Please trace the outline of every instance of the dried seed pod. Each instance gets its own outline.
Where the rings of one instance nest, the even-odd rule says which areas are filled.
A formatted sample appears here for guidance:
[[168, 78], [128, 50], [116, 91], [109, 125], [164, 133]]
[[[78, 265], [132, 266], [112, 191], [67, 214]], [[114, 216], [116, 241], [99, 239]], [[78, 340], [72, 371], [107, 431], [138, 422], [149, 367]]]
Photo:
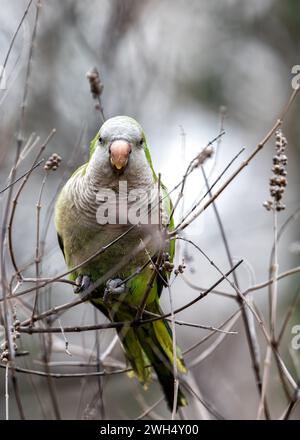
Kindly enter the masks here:
[[96, 67], [95, 67], [88, 71], [86, 75], [90, 85], [90, 90], [94, 99], [101, 96], [104, 88], [103, 84], [101, 80], [100, 75]]
[[57, 153], [53, 153], [46, 162], [44, 166], [44, 170], [48, 171], [53, 170], [51, 171], [56, 171], [60, 164], [62, 160], [61, 155], [60, 157]]
[[273, 158], [273, 163], [275, 164], [279, 164], [280, 162], [280, 156], [279, 155], [275, 155]]
[[169, 262], [170, 261], [165, 261], [163, 265], [163, 267], [166, 271], [171, 273], [172, 272], [174, 268], [174, 264]]
[[281, 155], [281, 159], [280, 160], [282, 164], [282, 165], [286, 166], [287, 164], [287, 156], [285, 155]]
[[283, 196], [287, 182], [286, 176], [287, 174], [286, 167], [288, 160], [285, 151], [287, 144], [287, 140], [283, 134], [281, 130], [277, 130], [275, 134], [275, 138], [276, 140], [275, 144], [276, 154], [272, 157], [273, 165], [272, 170], [273, 174], [270, 179], [269, 184], [270, 195], [275, 200], [264, 202], [263, 206], [269, 211], [274, 209], [277, 211], [281, 211], [285, 209], [285, 205], [280, 202]]
[[195, 160], [193, 167], [194, 168], [196, 168], [204, 164], [204, 163], [207, 159], [211, 158], [214, 152], [213, 147], [210, 145], [209, 145], [200, 152]]
[[278, 174], [282, 173], [281, 172], [281, 168], [282, 169], [281, 165], [277, 164], [272, 168], [273, 173]]
[[185, 266], [184, 259], [181, 264], [180, 263], [176, 269], [175, 269], [174, 273], [177, 277], [178, 274], [180, 274], [184, 273], [185, 268], [186, 270], [186, 264]]

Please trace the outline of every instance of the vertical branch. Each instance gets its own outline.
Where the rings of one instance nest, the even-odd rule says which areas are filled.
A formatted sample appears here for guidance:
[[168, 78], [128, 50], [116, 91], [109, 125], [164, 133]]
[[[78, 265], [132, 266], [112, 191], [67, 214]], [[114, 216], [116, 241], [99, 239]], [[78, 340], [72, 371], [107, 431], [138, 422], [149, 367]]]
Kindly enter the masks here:
[[9, 362], [7, 362], [5, 373], [5, 419], [8, 420], [9, 420], [9, 384], [8, 386], [9, 378]]
[[21, 400], [21, 395], [19, 390], [19, 386], [17, 378], [15, 369], [13, 367], [12, 372], [12, 381], [14, 392], [14, 393], [16, 400], [19, 413], [22, 420], [25, 420], [25, 416], [22, 403]]
[[[9, 213], [9, 209], [13, 192], [13, 187], [11, 186], [7, 197], [2, 224], [0, 247], [0, 254], [1, 280], [2, 289], [4, 300], [3, 307], [4, 315], [3, 319], [1, 313], [1, 321], [5, 326], [6, 338], [8, 343], [11, 360], [13, 359], [14, 353], [8, 329], [10, 327], [9, 324], [7, 315], [8, 311], [6, 301], [6, 275], [4, 254], [5, 252], [5, 248], [4, 244], [7, 231], [7, 222]], [[39, 12], [41, 4], [40, 0], [39, 0], [37, 5], [33, 32], [31, 40], [30, 49], [26, 73], [25, 85], [24, 89], [23, 98], [21, 105], [21, 111], [19, 127], [17, 138], [17, 148], [14, 163], [10, 177], [10, 182], [14, 182], [20, 153], [22, 148], [23, 140], [22, 141], [25, 113], [25, 105], [28, 93], [29, 80], [31, 69], [31, 64], [33, 55], [35, 38], [36, 38], [38, 20], [39, 16]], [[18, 28], [13, 38], [5, 63], [7, 62], [10, 51], [20, 27], [28, 12], [31, 2], [29, 2]]]
[[273, 211], [273, 238], [274, 248], [273, 259], [272, 264], [270, 270], [270, 279], [272, 280], [269, 291], [270, 295], [270, 328], [271, 336], [274, 342], [276, 339], [276, 334], [275, 336], [276, 326], [277, 303], [278, 291], [278, 284], [277, 280], [278, 274], [278, 240], [277, 236], [278, 226], [277, 227], [278, 222], [278, 218], [276, 208]]
[[[105, 409], [103, 397], [103, 382], [101, 376], [97, 376], [98, 392], [99, 390], [100, 413], [101, 419], [104, 420], [105, 418]], [[96, 371], [100, 373], [101, 367], [100, 343], [99, 333], [96, 329], [95, 334], [96, 356]], [[94, 320], [96, 326], [98, 323], [98, 311], [95, 307], [94, 312]]]
[[86, 75], [90, 85], [90, 90], [93, 97], [96, 101], [97, 103], [95, 107], [100, 112], [102, 120], [102, 123], [104, 123], [106, 119], [104, 113], [102, 102], [102, 95], [104, 87], [102, 82], [100, 76], [99, 72], [96, 67], [93, 67]]
[[[287, 144], [287, 140], [283, 134], [281, 129], [278, 129], [275, 134], [275, 153], [273, 156], [273, 162], [272, 173], [269, 186], [271, 200], [266, 201], [263, 205], [268, 211], [272, 211], [273, 217], [273, 244], [270, 261], [269, 276], [271, 280], [269, 287], [269, 322], [271, 339], [266, 352], [264, 371], [264, 393], [266, 393], [269, 380], [271, 364], [271, 352], [274, 350], [275, 358], [284, 390], [289, 399], [289, 392], [286, 386], [285, 377], [279, 358], [276, 354], [278, 345], [276, 341], [277, 298], [278, 294], [278, 219], [277, 214], [286, 208], [282, 202], [282, 198], [287, 184], [286, 174], [287, 157], [285, 154]], [[263, 402], [260, 402], [260, 409], [263, 407]], [[260, 417], [260, 410], [257, 416]]]
[[30, 47], [26, 73], [25, 85], [24, 90], [23, 97], [21, 105], [21, 115], [20, 120], [19, 131], [17, 139], [18, 143], [18, 152], [19, 154], [23, 144], [23, 139], [24, 133], [23, 135], [25, 120], [25, 111], [26, 107], [29, 88], [29, 81], [31, 73], [32, 64], [33, 56], [35, 48], [35, 43], [37, 35], [37, 30], [40, 12], [41, 6], [41, 0], [38, 0], [36, 6], [36, 11], [33, 30]]
[[37, 308], [37, 303], [39, 287], [39, 282], [38, 280], [40, 276], [40, 264], [41, 260], [40, 253], [40, 221], [41, 203], [43, 191], [45, 186], [48, 174], [49, 173], [46, 173], [43, 179], [38, 199], [36, 206], [36, 241], [35, 262], [35, 266], [36, 284], [36, 288], [33, 308], [32, 313], [32, 320]]
[[160, 232], [162, 228], [162, 201], [160, 192], [161, 188], [161, 173], [159, 173], [158, 176], [157, 186], [158, 198], [158, 203], [159, 227]]
[[260, 419], [262, 415], [265, 410], [265, 403], [267, 391], [267, 387], [269, 380], [271, 364], [272, 350], [271, 346], [268, 343], [264, 361], [264, 365], [262, 383], [262, 387], [260, 399], [257, 416], [257, 419]]
[[[185, 131], [184, 130], [183, 126], [180, 125], [181, 147], [181, 156], [182, 164], [181, 162], [182, 169], [182, 173], [183, 177], [185, 175], [186, 163], [186, 139], [187, 135]], [[174, 263], [177, 262], [183, 261], [184, 257], [186, 256], [185, 251], [186, 246], [185, 242], [181, 243], [180, 241], [176, 241], [176, 246], [175, 259]], [[180, 208], [179, 221], [183, 221], [184, 217], [185, 207], [184, 193], [182, 193], [180, 197], [181, 199], [181, 204]], [[173, 208], [173, 214], [175, 211], [176, 207]]]
[[13, 36], [8, 50], [5, 57], [4, 61], [2, 65], [2, 69], [0, 72], [0, 84], [1, 84], [6, 67], [15, 41], [18, 34], [25, 19], [27, 15], [33, 0], [30, 0], [19, 23]]
[[[252, 363], [254, 373], [259, 394], [262, 395], [262, 383], [260, 369], [259, 346], [256, 333], [254, 321], [250, 319], [248, 311], [242, 298], [239, 294], [236, 298], [238, 303], [241, 308], [242, 317], [244, 325]], [[217, 221], [220, 231], [222, 239], [230, 266], [233, 267], [233, 260], [223, 224], [218, 210], [215, 202], [213, 200], [212, 205]], [[204, 178], [209, 195], [212, 200], [212, 196], [213, 198], [209, 185], [204, 168], [205, 167], [201, 166], [202, 173]], [[234, 271], [233, 274], [234, 283], [239, 289], [239, 285], [238, 281], [237, 276]], [[266, 417], [269, 418], [268, 410], [265, 406], [266, 412]]]
[[58, 401], [56, 394], [55, 386], [53, 382], [53, 378], [50, 375], [49, 359], [50, 353], [50, 348], [52, 344], [51, 338], [51, 334], [41, 334], [41, 339], [43, 351], [43, 359], [45, 367], [45, 371], [47, 375], [47, 383], [50, 395], [50, 397], [55, 417], [57, 420], [61, 420], [61, 416]]
[[[17, 278], [22, 279], [21, 271], [19, 269], [15, 258], [13, 246], [13, 224], [15, 213], [17, 208], [18, 200], [31, 174], [39, 160], [41, 155], [56, 132], [53, 128], [45, 141], [41, 146], [33, 162], [33, 164], [29, 172], [25, 176], [21, 184], [18, 189], [16, 194], [12, 202], [12, 208], [9, 216], [9, 204], [7, 207], [7, 211], [4, 220], [2, 235], [2, 243], [4, 243], [6, 232], [6, 225], [7, 223], [8, 243], [8, 247], [12, 264], [16, 272]], [[10, 200], [11, 194], [9, 194], [8, 202], [10, 205]], [[12, 186], [9, 191], [11, 193]]]
[[[181, 148], [182, 164], [183, 170], [185, 170], [186, 156], [186, 133], [181, 125]], [[180, 217], [180, 221], [182, 221], [184, 216], [184, 208], [185, 210], [184, 203], [184, 196], [183, 194], [182, 200]], [[184, 175], [184, 172], [183, 173]]]
[[[277, 306], [277, 279], [278, 273], [277, 238], [277, 213], [276, 209], [273, 209], [273, 256], [269, 272], [270, 274], [270, 278], [272, 281], [269, 287], [269, 319], [271, 338], [272, 342], [275, 341], [275, 326]], [[270, 373], [272, 357], [272, 348], [269, 344], [267, 347], [264, 363], [263, 382], [261, 399], [259, 405], [257, 417], [259, 420], [261, 417], [261, 415], [264, 410], [264, 400], [266, 396], [269, 381], [270, 377]]]
[[227, 109], [224, 105], [221, 105], [219, 111], [219, 133], [220, 135], [218, 139], [217, 139], [214, 157], [212, 166], [208, 174], [208, 179], [209, 181], [213, 173], [217, 164], [218, 160], [219, 153], [222, 141], [222, 136], [225, 132], [225, 121]]
[[175, 317], [173, 304], [173, 300], [170, 286], [168, 283], [169, 300], [170, 304], [171, 316], [171, 324], [173, 351], [173, 366], [174, 388], [173, 402], [172, 415], [172, 420], [175, 420], [177, 409], [178, 390], [179, 386], [178, 378], [177, 363], [177, 353], [176, 332]]

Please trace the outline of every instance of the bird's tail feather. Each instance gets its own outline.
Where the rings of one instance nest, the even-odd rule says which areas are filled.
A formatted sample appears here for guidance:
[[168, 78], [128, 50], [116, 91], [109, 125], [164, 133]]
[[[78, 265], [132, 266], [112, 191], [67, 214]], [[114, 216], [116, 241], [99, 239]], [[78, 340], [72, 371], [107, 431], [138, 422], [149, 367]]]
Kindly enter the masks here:
[[[155, 321], [153, 322], [136, 328], [136, 334], [145, 353], [157, 375], [158, 380], [162, 386], [169, 409], [172, 411], [173, 407], [174, 395], [173, 352], [172, 338], [168, 323], [163, 321]], [[185, 373], [186, 369], [179, 351], [177, 348], [177, 369], [178, 373]], [[177, 402], [177, 406], [187, 406], [187, 401], [180, 387], [178, 389]]]
[[[118, 331], [122, 343], [128, 360], [132, 367], [135, 374], [141, 383], [146, 386], [151, 380], [151, 370], [150, 366], [152, 366], [163, 389], [168, 406], [172, 411], [174, 396], [174, 380], [173, 369], [174, 365], [172, 332], [167, 321], [158, 320], [150, 323], [134, 327], [125, 327]], [[186, 369], [179, 349], [177, 349], [176, 357], [177, 373], [186, 373]], [[187, 405], [186, 399], [179, 386], [177, 400], [177, 407]], [[118, 316], [118, 320], [130, 320], [129, 316], [124, 317], [124, 310], [122, 316]], [[159, 313], [158, 308], [152, 312]]]
[[141, 346], [140, 342], [136, 334], [135, 329], [131, 328], [125, 328], [118, 332], [125, 352], [126, 357], [139, 381], [144, 384], [145, 388], [151, 380], [151, 370], [149, 361], [144, 351]]
[[[174, 396], [174, 380], [173, 369], [174, 365], [172, 333], [167, 320], [158, 320], [146, 324], [134, 327], [124, 327], [117, 330], [128, 360], [133, 370], [139, 381], [147, 387], [151, 380], [151, 366], [155, 370], [158, 379], [163, 389], [168, 406], [172, 411]], [[129, 321], [133, 320], [132, 311], [125, 308], [120, 308], [114, 315], [114, 319], [111, 318], [106, 310], [99, 301], [94, 300], [93, 304], [109, 318], [115, 322], [122, 321]], [[179, 349], [177, 347], [176, 358], [176, 364], [178, 373], [186, 373], [187, 371]], [[177, 406], [187, 406], [187, 401], [179, 386], [177, 400]], [[155, 304], [148, 310], [156, 314], [162, 314], [159, 305]]]

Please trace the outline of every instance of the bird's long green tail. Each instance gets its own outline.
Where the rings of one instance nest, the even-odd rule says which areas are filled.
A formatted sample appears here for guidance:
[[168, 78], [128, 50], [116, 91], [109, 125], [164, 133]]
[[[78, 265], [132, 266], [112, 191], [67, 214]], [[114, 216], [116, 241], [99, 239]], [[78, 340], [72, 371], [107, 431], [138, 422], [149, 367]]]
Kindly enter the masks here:
[[[169, 409], [172, 410], [174, 397], [174, 378], [173, 371], [174, 365], [172, 333], [167, 321], [159, 320], [146, 324], [129, 328], [123, 328], [119, 333], [127, 358], [140, 382], [146, 385], [151, 381], [151, 368], [148, 366], [152, 366], [163, 389], [164, 393]], [[186, 373], [186, 368], [182, 358], [179, 349], [177, 349], [176, 357], [177, 361], [176, 363], [178, 373]], [[177, 406], [187, 406], [187, 401], [179, 386], [177, 398]]]

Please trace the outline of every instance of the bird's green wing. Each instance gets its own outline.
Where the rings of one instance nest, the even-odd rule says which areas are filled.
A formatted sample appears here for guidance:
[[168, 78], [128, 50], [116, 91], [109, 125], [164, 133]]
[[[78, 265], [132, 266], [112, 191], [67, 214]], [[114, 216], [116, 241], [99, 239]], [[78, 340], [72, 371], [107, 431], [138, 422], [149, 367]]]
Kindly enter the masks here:
[[[161, 182], [160, 183], [162, 195], [162, 206], [164, 211], [168, 216], [169, 219], [173, 209], [173, 206], [166, 186]], [[160, 273], [161, 276], [157, 276], [157, 288], [158, 294], [160, 297], [163, 287], [166, 286], [170, 275], [170, 273], [163, 269]], [[154, 181], [157, 182], [158, 178], [154, 170], [151, 155], [145, 139], [144, 146], [145, 154], [153, 175]], [[170, 242], [168, 251], [170, 256], [170, 262], [172, 262], [174, 258], [175, 250], [175, 239], [171, 239]], [[168, 231], [172, 231], [174, 228], [174, 221], [173, 216], [169, 222], [168, 227]]]
[[90, 147], [90, 157], [92, 156], [95, 150], [97, 142], [98, 142], [99, 138], [99, 134], [100, 130], [99, 130], [96, 135], [91, 142]]

